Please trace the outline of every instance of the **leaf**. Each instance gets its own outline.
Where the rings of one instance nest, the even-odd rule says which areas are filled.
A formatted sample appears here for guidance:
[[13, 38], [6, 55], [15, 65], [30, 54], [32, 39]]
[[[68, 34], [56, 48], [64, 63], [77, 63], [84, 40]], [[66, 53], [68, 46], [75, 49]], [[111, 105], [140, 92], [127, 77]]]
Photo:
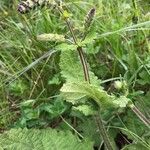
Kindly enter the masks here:
[[142, 113], [144, 113], [147, 117], [150, 116], [150, 108], [149, 110], [150, 106], [150, 90], [148, 91], [146, 92], [148, 93], [144, 93], [146, 94], [139, 96], [138, 94], [138, 96], [140, 100], [136, 101], [136, 103], [137, 107], [141, 110], [139, 111], [142, 111]]
[[[102, 89], [102, 87], [100, 87], [100, 83], [96, 76], [90, 71], [89, 72], [90, 76], [90, 80], [91, 84], [84, 82], [84, 74], [82, 66], [78, 57], [78, 55], [76, 51], [69, 50], [65, 51], [62, 50], [61, 52], [60, 63], [61, 72], [62, 76], [66, 79], [67, 83], [62, 86], [61, 91], [66, 100], [74, 104], [78, 102], [77, 100], [87, 96], [87, 97], [91, 98], [96, 101], [99, 106], [104, 105], [102, 106], [107, 106], [107, 107], [115, 105], [118, 107], [126, 107], [127, 104], [129, 100], [125, 97], [118, 98], [118, 99], [113, 96], [108, 95], [107, 92]], [[115, 100], [114, 102], [112, 101]]]
[[113, 101], [113, 103], [117, 104], [120, 108], [125, 108], [130, 101], [130, 99], [129, 99], [124, 96], [119, 96], [121, 97]]
[[9, 89], [10, 93], [16, 96], [20, 96], [26, 92], [27, 90], [27, 85], [21, 80], [16, 80], [16, 81], [11, 83], [10, 85], [9, 83]]
[[94, 29], [92, 30], [87, 34], [85, 38], [81, 43], [83, 45], [85, 45], [93, 42], [94, 40], [95, 38], [96, 40], [97, 35]]
[[92, 85], [93, 84], [89, 84], [86, 82], [77, 82], [75, 83], [68, 83], [64, 84], [62, 88], [61, 89], [62, 94], [65, 98], [68, 101], [72, 103], [75, 103], [79, 98], [87, 96], [87, 97], [91, 98], [96, 101], [99, 106], [103, 106], [102, 105], [106, 107], [117, 106], [113, 101], [115, 98], [114, 96], [108, 95], [106, 91], [105, 92], [102, 88]]
[[48, 82], [49, 85], [59, 85], [61, 83], [59, 74], [55, 74], [57, 75], [53, 75], [55, 76], [50, 80]]
[[72, 135], [72, 133], [68, 131], [67, 132], [59, 131], [52, 129], [44, 129], [40, 130], [36, 129], [29, 129], [31, 130], [25, 129], [11, 129], [11, 130], [0, 135], [0, 147], [4, 148], [2, 149], [13, 150], [56, 150], [89, 150], [93, 149], [93, 142], [85, 140], [81, 141], [82, 140], [79, 140], [77, 136]]
[[132, 51], [129, 51], [129, 54], [127, 58], [127, 63], [129, 64], [131, 72], [134, 73], [134, 71], [136, 71], [139, 67], [139, 62], [138, 62], [136, 54], [134, 50], [130, 50]]
[[73, 110], [76, 110], [81, 112], [86, 116], [92, 115], [95, 114], [96, 109], [95, 111], [91, 106], [87, 105], [80, 105], [78, 106], [73, 106]]
[[62, 43], [58, 45], [54, 48], [62, 51], [71, 50], [76, 50], [77, 48], [77, 46], [73, 44]]
[[65, 42], [66, 40], [64, 36], [65, 35], [54, 34], [50, 33], [48, 34], [44, 33], [46, 34], [37, 35], [37, 40], [40, 41], [54, 41], [61, 42]]
[[[67, 82], [80, 82], [85, 80], [83, 69], [82, 65], [78, 56], [78, 55], [77, 51], [68, 50], [66, 51], [61, 51], [60, 63], [60, 67], [62, 71], [61, 72], [62, 76], [66, 79]], [[94, 74], [93, 72], [89, 71], [90, 78], [91, 84], [99, 86], [100, 85], [100, 81], [98, 79]], [[91, 69], [88, 66], [89, 70]]]
[[142, 78], [138, 80], [138, 83], [142, 85], [149, 84], [150, 84], [150, 75], [148, 71], [143, 70], [140, 74], [139, 72], [139, 76]]
[[[124, 123], [128, 130], [132, 131], [134, 134], [139, 136], [140, 137], [145, 136], [149, 133], [150, 134], [149, 130], [139, 119], [132, 111], [127, 111], [126, 116], [124, 116]], [[134, 140], [135, 139], [137, 138], [128, 132], [124, 132], [128, 135], [129, 138]]]
[[126, 146], [121, 150], [149, 150], [150, 147], [146, 147], [139, 143], [135, 144], [131, 144]]
[[79, 123], [78, 130], [83, 133], [81, 134], [85, 137], [87, 137], [91, 140], [94, 141], [94, 146], [98, 146], [100, 145], [102, 141], [99, 131], [98, 127], [96, 123], [97, 122], [92, 119], [94, 118], [89, 117], [91, 118], [86, 118], [80, 125]]
[[21, 109], [21, 113], [23, 117], [25, 120], [38, 119], [39, 117], [40, 112], [38, 108], [33, 108], [34, 103], [35, 105], [35, 100], [27, 100], [23, 102], [22, 101], [20, 105]]
[[38, 119], [39, 117], [39, 115], [40, 113], [38, 109], [25, 108], [27, 109], [24, 109], [22, 113], [24, 114], [23, 117], [27, 119], [25, 120]]
[[67, 110], [68, 106], [63, 103], [65, 102], [61, 99], [57, 98], [53, 103], [54, 104], [48, 103], [44, 103], [40, 106], [39, 107], [40, 111], [45, 111], [49, 113], [49, 118], [54, 118], [59, 116]]
[[73, 52], [75, 51], [69, 50], [67, 51], [62, 51], [61, 54], [60, 63], [60, 67], [62, 71], [61, 72], [62, 76], [68, 81], [66, 82], [70, 82], [75, 80], [78, 81], [78, 80], [80, 81], [84, 81], [84, 74], [81, 64], [80, 65], [79, 60], [77, 54], [78, 53]]

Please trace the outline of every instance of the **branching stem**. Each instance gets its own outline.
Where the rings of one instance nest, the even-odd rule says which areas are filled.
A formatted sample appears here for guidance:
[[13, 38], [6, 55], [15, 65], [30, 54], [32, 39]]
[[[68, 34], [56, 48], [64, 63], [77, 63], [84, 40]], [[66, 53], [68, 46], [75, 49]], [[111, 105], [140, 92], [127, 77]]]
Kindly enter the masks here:
[[[73, 26], [72, 28], [70, 21], [69, 22], [68, 18], [66, 18], [64, 19], [72, 36], [73, 38], [74, 43], [77, 47], [77, 49], [80, 59], [83, 69], [84, 73], [85, 81], [88, 81], [86, 82], [90, 83], [90, 79], [88, 67], [86, 59], [84, 55], [84, 53], [82, 47], [78, 45], [78, 42], [73, 30]], [[63, 11], [59, 6], [58, 8], [59, 12], [63, 15]]]
[[77, 50], [79, 54], [79, 55], [82, 65], [84, 73], [85, 81], [88, 81], [86, 82], [90, 83], [90, 80], [88, 67], [86, 59], [83, 52], [82, 47], [78, 46], [77, 39], [74, 33], [70, 23], [68, 20], [69, 19], [65, 19], [67, 25], [70, 31], [70, 32], [72, 35], [74, 42], [77, 46]]
[[[84, 73], [85, 81], [88, 81], [86, 82], [90, 83], [90, 77], [89, 73], [88, 66], [86, 59], [84, 55], [82, 47], [78, 45], [77, 40], [77, 39], [74, 33], [71, 25], [68, 19], [65, 19], [65, 21], [70, 31], [70, 32], [72, 35], [74, 42], [77, 46], [77, 50], [79, 54], [83, 69]], [[96, 121], [100, 131], [101, 135], [108, 150], [113, 150], [112, 145], [111, 147], [111, 143], [110, 141], [106, 130], [102, 121], [102, 119], [100, 115], [99, 113], [99, 115], [95, 115]], [[60, 10], [60, 11], [62, 15], [62, 10]]]
[[[70, 31], [70, 32], [72, 35], [74, 42], [77, 46], [77, 50], [79, 54], [79, 55], [82, 65], [84, 73], [85, 81], [88, 81], [86, 82], [90, 83], [90, 78], [88, 66], [86, 59], [84, 55], [82, 47], [78, 45], [77, 39], [74, 33], [71, 25], [68, 19], [65, 19], [65, 21]], [[100, 131], [101, 135], [108, 150], [113, 150], [112, 145], [111, 147], [111, 143], [110, 141], [106, 130], [102, 121], [101, 115], [99, 114], [100, 115], [95, 115], [96, 121]], [[60, 14], [64, 14], [62, 12], [62, 10], [58, 10], [62, 13]]]
[[[89, 83], [90, 83], [90, 77], [89, 73], [88, 66], [82, 47], [78, 45], [78, 42], [73, 30], [73, 29], [70, 22], [68, 18], [64, 18], [65, 21], [68, 27], [73, 39], [74, 44], [77, 46], [77, 51], [78, 51], [81, 62], [83, 68], [85, 80], [86, 81]], [[95, 116], [97, 124], [99, 128], [101, 135], [108, 150], [113, 150], [111, 143], [108, 136], [107, 132], [103, 123], [102, 120], [100, 113], [96, 116]], [[150, 120], [146, 118], [142, 112], [134, 105], [130, 105], [131, 110], [135, 113], [144, 124], [150, 128]], [[138, 21], [138, 16], [136, 0], [132, 0], [133, 5], [135, 12], [134, 14], [133, 21], [136, 25]], [[63, 9], [58, 6], [59, 13], [60, 12], [63, 16]], [[25, 13], [24, 10], [23, 11], [21, 7], [17, 9], [22, 13]], [[38, 60], [38, 61], [48, 56], [48, 54], [44, 55]], [[25, 68], [23, 72], [28, 71], [31, 66], [31, 64], [29, 67]], [[16, 77], [18, 77], [23, 74], [22, 72]], [[33, 65], [37, 63], [37, 60], [36, 63], [32, 64], [32, 68], [33, 66]], [[16, 78], [12, 81], [10, 82], [13, 82]], [[83, 40], [85, 37], [82, 39]]]

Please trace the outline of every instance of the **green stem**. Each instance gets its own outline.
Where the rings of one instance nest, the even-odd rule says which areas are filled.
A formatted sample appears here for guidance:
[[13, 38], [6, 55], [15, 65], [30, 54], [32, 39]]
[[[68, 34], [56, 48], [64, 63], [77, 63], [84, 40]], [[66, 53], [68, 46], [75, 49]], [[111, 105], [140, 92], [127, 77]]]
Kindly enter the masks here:
[[[108, 150], [113, 150], [113, 148], [109, 139], [109, 137], [106, 130], [101, 117], [100, 112], [96, 117], [95, 115], [95, 119], [99, 128], [101, 135], [103, 139], [105, 145], [107, 149]], [[98, 116], [99, 115], [99, 118]]]
[[132, 3], [135, 10], [137, 10], [137, 5], [136, 0], [132, 0]]
[[68, 19], [65, 19], [65, 21], [68, 27], [71, 34], [72, 34], [73, 40], [76, 45], [79, 45], [77, 43], [77, 39], [74, 33], [70, 23]]
[[90, 83], [90, 77], [87, 63], [86, 58], [85, 60], [84, 54], [82, 48], [83, 47], [78, 47], [77, 49], [79, 54], [82, 65], [84, 73], [85, 81], [88, 81], [86, 82]]
[[[78, 46], [77, 39], [73, 31], [70, 23], [68, 19], [65, 19], [65, 21], [70, 31], [70, 32], [72, 35], [74, 42], [78, 47], [77, 46], [77, 50], [79, 54], [83, 69], [84, 73], [85, 81], [88, 81], [86, 82], [90, 83], [90, 78], [87, 62], [83, 52], [82, 47]], [[113, 150], [112, 145], [111, 147], [111, 143], [110, 141], [106, 130], [102, 121], [100, 114], [99, 113], [99, 117], [98, 119], [96, 115], [95, 118], [96, 116], [96, 121], [100, 131], [101, 135], [108, 150]], [[63, 14], [63, 10], [59, 9], [59, 10], [61, 13], [62, 14]]]
[[[88, 67], [86, 59], [84, 55], [84, 53], [82, 49], [82, 47], [78, 46], [78, 44], [77, 39], [75, 35], [72, 27], [70, 21], [66, 18], [65, 17], [65, 21], [71, 34], [73, 38], [74, 44], [77, 45], [77, 51], [78, 51], [81, 62], [83, 68], [85, 80], [86, 81], [89, 83], [90, 83], [90, 79]], [[58, 7], [59, 12], [62, 14], [63, 14], [63, 10]]]
[[134, 11], [134, 15], [132, 19], [134, 24], [137, 24], [139, 19], [138, 17], [138, 13], [136, 0], [132, 0]]
[[[145, 116], [136, 106], [132, 104], [133, 105], [130, 105], [131, 110], [135, 113], [140, 120], [149, 128], [150, 128], [150, 120], [148, 120]], [[137, 4], [136, 0], [132, 0], [133, 5], [134, 9], [134, 19], [133, 21], [136, 25], [138, 22], [139, 16], [138, 11]], [[147, 39], [143, 30], [142, 31], [142, 32], [144, 35], [147, 43]], [[148, 49], [149, 51], [149, 46]]]
[[129, 106], [131, 109], [143, 123], [149, 128], [150, 128], [150, 120], [146, 118], [144, 114], [134, 105], [133, 104]]
[[82, 47], [78, 46], [77, 39], [72, 29], [70, 22], [66, 19], [65, 20], [67, 25], [70, 31], [70, 32], [72, 35], [74, 42], [78, 47], [77, 46], [77, 50], [79, 54], [83, 69], [84, 73], [85, 81], [89, 82], [90, 83], [89, 71], [88, 68], [87, 61], [86, 60], [83, 52]]

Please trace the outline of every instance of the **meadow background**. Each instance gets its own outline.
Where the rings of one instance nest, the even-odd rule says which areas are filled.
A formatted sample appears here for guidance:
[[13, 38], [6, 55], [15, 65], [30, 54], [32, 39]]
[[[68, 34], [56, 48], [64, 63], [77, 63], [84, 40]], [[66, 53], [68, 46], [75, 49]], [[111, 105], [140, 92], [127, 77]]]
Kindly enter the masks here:
[[[0, 0], [0, 132], [9, 131], [13, 128], [46, 129], [50, 127], [56, 129], [64, 131], [70, 131], [78, 135], [78, 133], [93, 143], [92, 147], [96, 149], [104, 149], [104, 145], [96, 124], [92, 116], [96, 110], [95, 104], [91, 103], [73, 104], [65, 101], [60, 95], [60, 89], [65, 82], [65, 80], [61, 73], [60, 59], [60, 50], [53, 53], [46, 53], [55, 50], [59, 45], [59, 48], [65, 49], [65, 46], [59, 44], [62, 42], [56, 40], [46, 41], [41, 41], [37, 39], [37, 35], [48, 33], [64, 35], [67, 39], [72, 40], [72, 38], [65, 22], [58, 11], [50, 7], [37, 8], [26, 14], [20, 14], [17, 10], [18, 0]], [[88, 36], [85, 49], [83, 49], [92, 72], [97, 76], [101, 83], [101, 85], [108, 94], [112, 93], [117, 96], [124, 95], [129, 98], [146, 117], [150, 120], [150, 28], [150, 2], [147, 0], [85, 0], [82, 1], [78, 0], [73, 1], [68, 0], [64, 2], [68, 12], [74, 32], [79, 38], [83, 31], [84, 21], [87, 14], [91, 8], [95, 8], [96, 12], [91, 27], [92, 32]], [[102, 112], [102, 117], [106, 128], [109, 133], [114, 149], [145, 150], [150, 149], [150, 129], [127, 107], [118, 109], [118, 111], [110, 110], [109, 109]], [[68, 71], [70, 64], [73, 69], [77, 67], [68, 62]], [[83, 150], [87, 148], [84, 142]]]

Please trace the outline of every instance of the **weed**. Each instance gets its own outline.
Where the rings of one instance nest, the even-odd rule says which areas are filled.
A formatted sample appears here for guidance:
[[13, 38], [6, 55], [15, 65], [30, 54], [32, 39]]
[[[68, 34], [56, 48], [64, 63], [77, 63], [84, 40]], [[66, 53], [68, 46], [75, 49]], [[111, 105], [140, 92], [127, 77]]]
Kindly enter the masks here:
[[[86, 147], [101, 149], [105, 147], [110, 150], [113, 149], [149, 149], [149, 129], [150, 125], [149, 116], [149, 104], [148, 100], [150, 79], [149, 44], [149, 29], [150, 25], [145, 8], [146, 2], [140, 2], [133, 0], [133, 2], [112, 0], [106, 1], [101, 0], [99, 1], [90, 0], [86, 1], [68, 1], [64, 2], [60, 1], [39, 1], [36, 3], [30, 0], [25, 2], [21, 2], [18, 8], [18, 11], [25, 14], [19, 14], [16, 10], [16, 1], [8, 6], [4, 2], [1, 6], [2, 13], [0, 27], [0, 41], [1, 45], [0, 62], [1, 89], [0, 96], [2, 100], [0, 103], [1, 123], [1, 128], [6, 129], [14, 127], [31, 128], [30, 131], [24, 129], [17, 130], [11, 129], [6, 136], [14, 135], [18, 132], [25, 135], [29, 132], [36, 136], [33, 128], [46, 128], [50, 127], [55, 129], [48, 131], [52, 133], [56, 139], [60, 136], [63, 140], [64, 133], [69, 137], [68, 141], [72, 142], [72, 148], [75, 143], [80, 145], [84, 150]], [[83, 145], [71, 141], [72, 135], [66, 133], [70, 130], [79, 136], [78, 140], [83, 142]], [[56, 130], [64, 130], [62, 136], [56, 134]], [[5, 133], [0, 136], [1, 141], [6, 141]], [[87, 146], [86, 139], [92, 142]], [[4, 143], [0, 144], [2, 148], [7, 146]], [[46, 129], [37, 131], [43, 133]], [[59, 146], [64, 145], [55, 141]], [[40, 138], [40, 142], [46, 139]], [[22, 138], [21, 141], [27, 140]], [[15, 148], [19, 148], [17, 144]], [[38, 8], [38, 5], [43, 6]], [[47, 137], [48, 140], [52, 137]], [[125, 141], [121, 142], [123, 138]]]

